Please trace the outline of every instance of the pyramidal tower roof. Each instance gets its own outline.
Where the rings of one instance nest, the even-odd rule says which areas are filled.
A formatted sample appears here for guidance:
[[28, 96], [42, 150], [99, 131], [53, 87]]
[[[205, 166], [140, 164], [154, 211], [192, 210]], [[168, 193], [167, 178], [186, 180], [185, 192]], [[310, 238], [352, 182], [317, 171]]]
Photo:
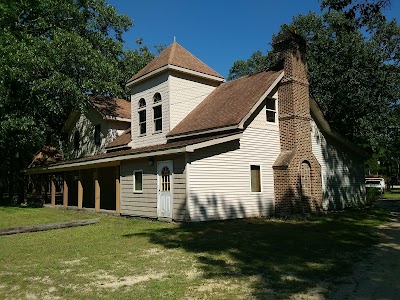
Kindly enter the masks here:
[[192, 54], [176, 42], [174, 41], [171, 45], [164, 50], [155, 58], [128, 81], [127, 86], [131, 83], [154, 73], [159, 73], [156, 71], [162, 71], [165, 69], [176, 69], [182, 71], [186, 71], [194, 73], [201, 73], [198, 75], [205, 75], [215, 79], [219, 81], [223, 81], [223, 77]]

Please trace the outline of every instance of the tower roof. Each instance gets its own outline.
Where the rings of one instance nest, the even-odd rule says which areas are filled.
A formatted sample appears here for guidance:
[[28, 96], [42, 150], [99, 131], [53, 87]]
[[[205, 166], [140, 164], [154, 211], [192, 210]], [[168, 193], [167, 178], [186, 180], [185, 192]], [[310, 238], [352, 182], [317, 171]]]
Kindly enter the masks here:
[[127, 84], [147, 75], [164, 67], [171, 67], [172, 66], [185, 69], [191, 71], [196, 72], [214, 77], [216, 77], [222, 81], [223, 77], [192, 54], [176, 42], [174, 42], [164, 50], [155, 58], [148, 64], [130, 79]]

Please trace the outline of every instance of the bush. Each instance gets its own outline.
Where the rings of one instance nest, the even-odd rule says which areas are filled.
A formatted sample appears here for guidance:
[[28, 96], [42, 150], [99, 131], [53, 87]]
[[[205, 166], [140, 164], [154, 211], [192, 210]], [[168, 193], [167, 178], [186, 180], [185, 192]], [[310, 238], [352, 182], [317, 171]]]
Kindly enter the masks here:
[[378, 189], [379, 188], [371, 187], [366, 189], [366, 197], [367, 205], [371, 205], [375, 203], [375, 202], [379, 197], [380, 193]]

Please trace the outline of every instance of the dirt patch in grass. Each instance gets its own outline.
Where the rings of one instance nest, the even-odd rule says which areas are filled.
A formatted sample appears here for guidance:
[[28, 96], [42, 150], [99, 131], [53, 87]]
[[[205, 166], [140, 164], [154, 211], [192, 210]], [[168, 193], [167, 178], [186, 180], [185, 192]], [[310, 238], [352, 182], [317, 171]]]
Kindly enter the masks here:
[[[331, 286], [325, 287], [325, 282], [336, 283], [353, 270], [354, 263], [368, 256], [368, 249], [377, 242], [376, 227], [389, 220], [383, 211], [374, 209], [349, 211], [315, 218], [282, 221], [259, 218], [231, 221], [188, 224], [171, 224], [142, 220], [100, 216], [101, 222], [92, 226], [0, 237], [0, 283], [0, 298], [20, 299], [27, 298], [27, 294], [38, 299], [50, 298], [73, 299], [144, 299], [263, 299], [267, 298], [290, 299], [300, 299], [306, 295], [314, 297], [327, 297]], [[13, 218], [35, 219], [36, 210], [12, 212]], [[47, 214], [51, 215], [48, 219], [56, 218], [59, 211], [44, 209], [37, 215], [42, 224]], [[82, 213], [66, 211], [72, 219], [82, 219]], [[0, 223], [4, 214], [9, 214], [0, 209]]]

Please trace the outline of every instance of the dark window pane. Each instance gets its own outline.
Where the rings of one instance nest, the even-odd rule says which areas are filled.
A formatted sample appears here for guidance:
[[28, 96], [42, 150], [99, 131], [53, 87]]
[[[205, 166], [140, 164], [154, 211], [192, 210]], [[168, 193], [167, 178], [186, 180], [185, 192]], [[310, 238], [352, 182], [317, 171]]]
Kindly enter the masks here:
[[146, 133], [146, 123], [144, 122], [145, 123], [140, 123], [139, 128], [140, 126], [140, 133], [141, 135]]
[[153, 108], [154, 110], [154, 131], [161, 131], [162, 129], [162, 107], [161, 105]]
[[251, 191], [254, 192], [261, 192], [261, 185], [260, 170], [260, 166], [252, 165], [251, 166]]
[[135, 191], [142, 191], [143, 185], [142, 186], [143, 173], [141, 172], [135, 172]]
[[139, 111], [139, 131], [141, 135], [146, 133], [146, 110], [141, 110], [143, 111]]
[[277, 114], [273, 111], [268, 111], [267, 109], [266, 114], [268, 123], [269, 122], [275, 122], [275, 114]]
[[157, 106], [155, 107], [154, 108], [154, 119], [160, 118], [162, 117], [162, 113], [161, 106]]
[[80, 143], [80, 136], [79, 131], [75, 131], [74, 136], [74, 149], [77, 150], [79, 149]]
[[100, 132], [101, 134], [101, 129], [100, 125], [95, 125], [95, 130], [94, 135], [95, 145], [100, 145], [101, 143]]
[[162, 129], [162, 119], [159, 119], [155, 120], [155, 131], [161, 131]]
[[145, 122], [146, 120], [146, 112], [147, 111], [143, 110], [139, 112], [139, 122]]
[[276, 110], [275, 103], [276, 103], [275, 99], [266, 99], [266, 108], [270, 110]]

